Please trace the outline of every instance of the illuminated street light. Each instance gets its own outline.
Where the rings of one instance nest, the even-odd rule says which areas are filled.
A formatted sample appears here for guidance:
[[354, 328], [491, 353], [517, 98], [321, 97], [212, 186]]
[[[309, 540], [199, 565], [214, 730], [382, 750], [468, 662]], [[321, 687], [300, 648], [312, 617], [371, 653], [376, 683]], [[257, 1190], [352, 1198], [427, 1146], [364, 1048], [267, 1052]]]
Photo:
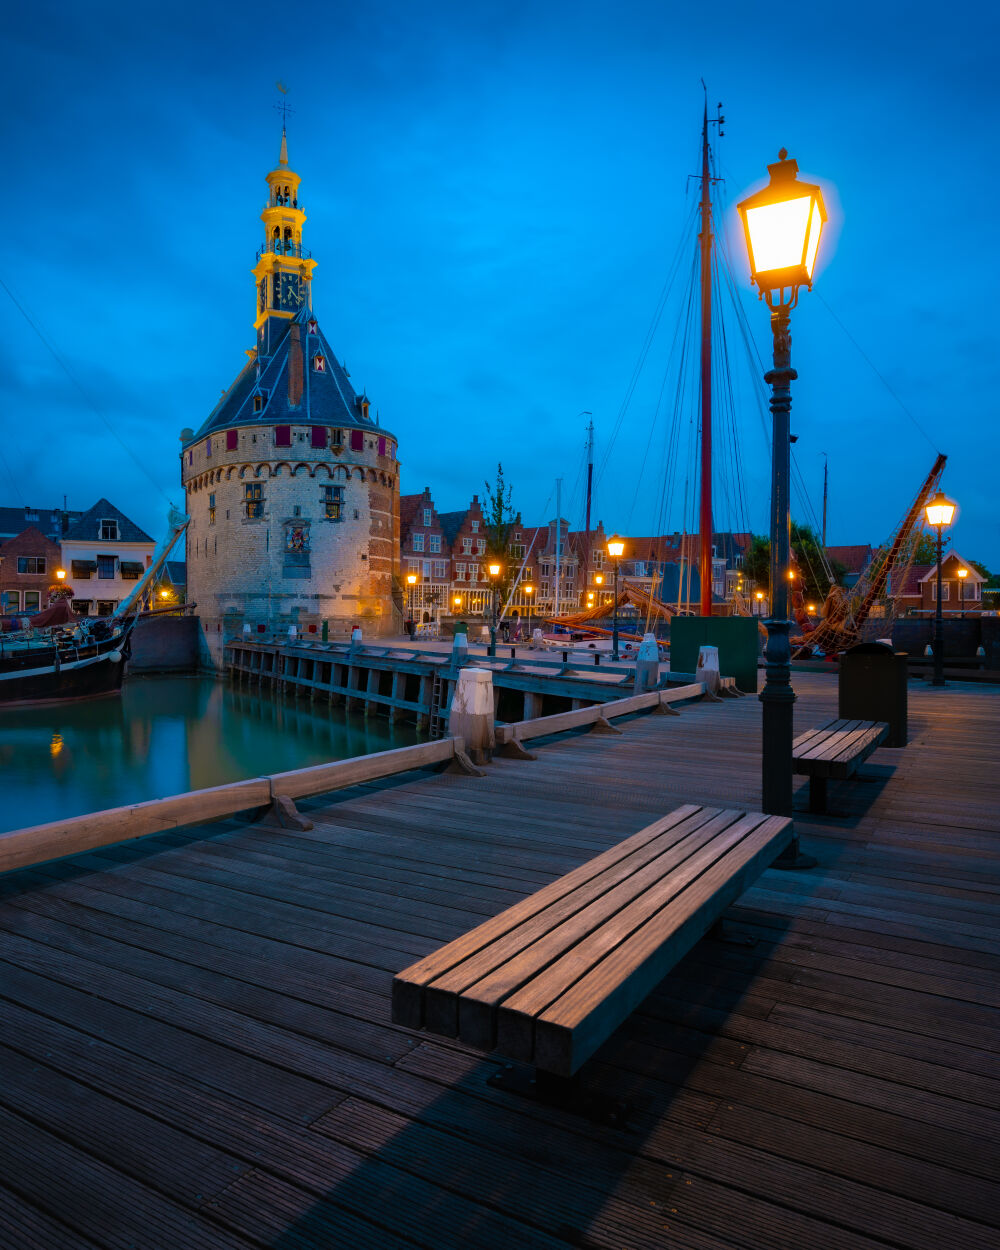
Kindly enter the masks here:
[[612, 656], [613, 661], [619, 661], [618, 612], [618, 594], [619, 562], [624, 550], [624, 540], [616, 534], [607, 540], [607, 548], [609, 555], [614, 560], [614, 601], [613, 605]]
[[[762, 765], [762, 808], [767, 814], [792, 816], [792, 757], [794, 692], [790, 680], [791, 647], [788, 592], [791, 580], [783, 575], [790, 565], [790, 517], [789, 512], [791, 383], [797, 376], [791, 365], [790, 313], [797, 303], [800, 287], [811, 288], [826, 212], [820, 187], [797, 181], [797, 163], [782, 149], [777, 163], [768, 166], [770, 185], [738, 204], [747, 242], [751, 280], [769, 307], [773, 342], [773, 367], [764, 377], [771, 387], [770, 408], [772, 415], [772, 471], [770, 517], [770, 610], [766, 621], [765, 682], [760, 698], [763, 706]], [[799, 852], [797, 837], [778, 862], [785, 867], [811, 866]]]
[[934, 497], [929, 500], [925, 506], [925, 513], [928, 524], [937, 529], [936, 611], [933, 649], [934, 657], [932, 686], [945, 686], [944, 671], [943, 615], [942, 606], [942, 573], [943, 529], [952, 523], [956, 509], [956, 504], [946, 496], [939, 487]]

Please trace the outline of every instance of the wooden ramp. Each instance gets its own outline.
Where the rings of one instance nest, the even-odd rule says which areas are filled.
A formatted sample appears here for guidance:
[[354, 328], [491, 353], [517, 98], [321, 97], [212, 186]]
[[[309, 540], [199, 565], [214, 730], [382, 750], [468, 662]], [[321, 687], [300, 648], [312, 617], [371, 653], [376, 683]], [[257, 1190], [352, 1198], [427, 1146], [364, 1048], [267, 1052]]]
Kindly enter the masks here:
[[[483, 777], [413, 773], [307, 802], [312, 831], [221, 825], [164, 834], [0, 877], [0, 1247], [167, 1248], [560, 1247], [821, 1250], [997, 1245], [1000, 1115], [997, 902], [1000, 700], [991, 688], [928, 690], [911, 688], [909, 747], [877, 751], [850, 784], [830, 783], [831, 816], [797, 818], [804, 849], [821, 858], [811, 873], [767, 872], [728, 914], [755, 948], [701, 942], [581, 1070], [582, 1080], [634, 1107], [626, 1129], [605, 1128], [486, 1085], [497, 1064], [462, 1047], [390, 1025], [389, 994], [393, 974], [682, 804], [759, 808], [760, 703], [753, 698], [685, 707], [679, 717], [644, 715], [621, 723], [623, 735], [570, 735], [536, 746], [538, 760], [498, 760]], [[836, 715], [836, 684], [823, 676], [795, 675], [799, 731]]]

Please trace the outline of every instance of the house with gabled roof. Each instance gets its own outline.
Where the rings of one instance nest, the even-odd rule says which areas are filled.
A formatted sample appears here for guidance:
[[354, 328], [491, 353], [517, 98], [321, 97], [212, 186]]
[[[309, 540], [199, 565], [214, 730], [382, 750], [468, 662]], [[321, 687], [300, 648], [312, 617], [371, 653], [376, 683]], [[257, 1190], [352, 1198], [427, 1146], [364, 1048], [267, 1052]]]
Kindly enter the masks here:
[[[958, 552], [952, 551], [942, 560], [942, 612], [946, 615], [981, 612], [984, 578], [972, 564], [962, 558]], [[937, 611], [937, 564], [930, 565], [912, 565], [901, 582], [894, 578], [890, 582], [889, 593], [895, 602], [898, 615], [916, 611], [930, 613]]]
[[119, 603], [133, 592], [137, 582], [151, 562], [155, 547], [154, 540], [106, 498], [102, 498], [69, 526], [60, 543], [63, 567], [66, 572], [65, 584], [73, 591], [73, 609], [80, 615], [110, 616]]
[[[426, 486], [420, 494], [400, 495], [400, 548], [405, 614], [419, 624], [438, 620], [452, 609], [450, 602], [452, 574], [451, 547], [431, 495], [430, 488]], [[417, 579], [411, 586], [408, 580], [411, 575]]]

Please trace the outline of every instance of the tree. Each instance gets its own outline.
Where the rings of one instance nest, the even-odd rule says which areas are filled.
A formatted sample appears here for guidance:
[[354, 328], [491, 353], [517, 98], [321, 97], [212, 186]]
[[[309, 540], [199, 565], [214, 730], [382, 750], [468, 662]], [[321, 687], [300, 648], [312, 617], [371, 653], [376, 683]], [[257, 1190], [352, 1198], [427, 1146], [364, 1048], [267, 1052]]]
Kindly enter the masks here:
[[914, 551], [913, 563], [917, 565], [936, 565], [937, 560], [936, 545], [936, 537], [928, 532], [921, 532], [917, 540]]
[[[806, 600], [822, 603], [830, 589], [817, 535], [810, 527], [791, 521], [791, 546], [801, 580], [801, 589]], [[770, 542], [764, 536], [754, 535], [744, 565], [744, 574], [751, 585], [766, 592], [769, 588]], [[829, 561], [835, 582], [842, 585], [846, 567], [841, 562]]]
[[502, 568], [496, 584], [500, 593], [501, 604], [507, 600], [519, 565], [511, 561], [509, 550], [510, 534], [516, 516], [512, 508], [512, 487], [505, 483], [502, 464], [498, 462], [496, 481], [492, 488], [488, 482], [484, 482], [486, 506], [483, 510], [488, 562], [498, 562]]

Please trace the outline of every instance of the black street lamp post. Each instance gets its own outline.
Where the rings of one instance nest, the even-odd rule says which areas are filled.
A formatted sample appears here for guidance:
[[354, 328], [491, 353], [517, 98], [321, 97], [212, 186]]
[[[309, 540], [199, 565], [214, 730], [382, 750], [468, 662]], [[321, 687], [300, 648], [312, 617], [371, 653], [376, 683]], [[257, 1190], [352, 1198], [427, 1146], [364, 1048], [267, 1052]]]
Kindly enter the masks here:
[[952, 523], [956, 506], [939, 488], [936, 493], [925, 506], [925, 513], [928, 524], [935, 528], [937, 532], [936, 542], [937, 552], [935, 624], [933, 650], [933, 671], [932, 686], [945, 686], [944, 670], [944, 651], [942, 598], [943, 528]]
[[614, 562], [614, 589], [612, 643], [612, 661], [616, 662], [620, 659], [619, 648], [618, 619], [618, 602], [619, 562], [624, 550], [624, 541], [615, 533], [607, 542], [608, 553]]
[[[759, 697], [762, 704], [762, 807], [766, 814], [792, 816], [793, 705], [796, 697], [792, 687], [789, 606], [790, 542], [789, 488], [791, 382], [798, 376], [791, 366], [790, 315], [802, 286], [811, 288], [814, 265], [826, 212], [820, 187], [797, 182], [797, 165], [782, 148], [777, 164], [769, 165], [770, 185], [738, 204], [746, 235], [752, 278], [769, 307], [773, 342], [773, 367], [764, 377], [771, 388], [772, 440], [772, 475], [770, 513], [770, 591], [766, 621], [765, 683]], [[779, 862], [784, 867], [811, 867], [817, 861], [799, 852], [797, 837]]]
[[498, 618], [497, 603], [497, 579], [501, 570], [499, 563], [491, 563], [488, 568], [490, 578], [491, 596], [490, 629], [490, 642], [488, 652], [489, 657], [496, 657], [496, 639]]

